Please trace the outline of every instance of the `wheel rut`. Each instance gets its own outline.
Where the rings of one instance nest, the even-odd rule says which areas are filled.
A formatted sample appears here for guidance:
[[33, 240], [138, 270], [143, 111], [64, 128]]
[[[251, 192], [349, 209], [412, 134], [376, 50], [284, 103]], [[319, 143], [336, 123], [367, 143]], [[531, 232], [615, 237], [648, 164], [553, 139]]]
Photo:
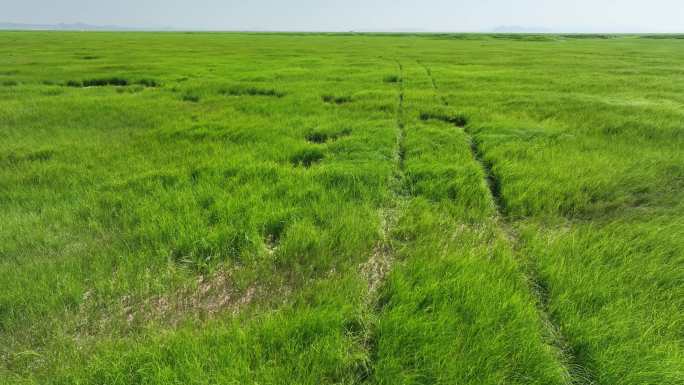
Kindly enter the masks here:
[[[521, 272], [532, 295], [543, 327], [544, 337], [549, 345], [556, 351], [558, 360], [563, 367], [567, 384], [590, 385], [595, 384], [594, 377], [579, 361], [567, 339], [562, 333], [558, 322], [552, 317], [549, 307], [549, 300], [548, 285], [539, 275], [536, 268], [531, 261], [526, 261], [518, 256], [518, 260], [522, 264]], [[501, 181], [493, 170], [495, 165], [486, 159], [486, 154], [472, 131], [467, 124], [461, 125], [452, 123], [457, 129], [461, 128], [467, 137], [472, 157], [478, 164], [483, 171], [484, 177], [494, 209], [494, 221], [516, 255], [518, 255], [521, 242], [518, 235], [506, 218], [505, 212], [506, 208], [501, 189]], [[449, 106], [448, 100], [444, 96], [439, 94], [439, 89], [431, 68], [427, 65], [419, 61], [417, 63], [424, 68], [426, 75], [430, 78], [432, 87], [435, 93], [440, 99], [442, 105]]]
[[390, 197], [386, 203], [380, 210], [380, 238], [370, 259], [362, 265], [361, 270], [368, 283], [368, 300], [372, 301], [379, 287], [390, 269], [394, 256], [397, 241], [392, 234], [407, 200], [407, 195], [404, 188], [405, 184], [405, 141], [406, 135], [404, 117], [404, 95], [403, 66], [398, 60], [397, 65], [400, 75], [398, 83], [399, 91], [397, 98], [396, 127], [396, 136], [393, 154], [393, 169], [390, 184]]
[[395, 60], [399, 72], [397, 104], [395, 128], [396, 136], [393, 154], [393, 169], [390, 181], [390, 196], [387, 202], [379, 211], [380, 221], [380, 239], [377, 243], [370, 258], [360, 267], [361, 273], [367, 284], [367, 290], [365, 298], [364, 320], [365, 326], [361, 344], [368, 355], [369, 362], [359, 379], [360, 383], [365, 383], [373, 376], [374, 364], [377, 360], [378, 339], [377, 330], [377, 316], [382, 311], [383, 305], [380, 301], [379, 290], [390, 272], [396, 257], [397, 246], [402, 242], [394, 236], [394, 230], [408, 202], [409, 198], [405, 188], [405, 159], [406, 149], [405, 145], [406, 133], [404, 111], [404, 94], [405, 90], [403, 65], [399, 60]]

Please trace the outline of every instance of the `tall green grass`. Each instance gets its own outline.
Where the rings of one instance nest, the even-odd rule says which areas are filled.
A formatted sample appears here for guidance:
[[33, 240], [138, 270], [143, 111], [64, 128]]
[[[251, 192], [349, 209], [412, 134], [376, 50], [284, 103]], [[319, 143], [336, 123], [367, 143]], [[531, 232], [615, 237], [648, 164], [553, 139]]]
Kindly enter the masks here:
[[[643, 39], [627, 36], [558, 36], [257, 34], [31, 33], [0, 33], [0, 383], [43, 384], [374, 384], [677, 384], [684, 381], [682, 347], [682, 190], [683, 52], [679, 39]], [[369, 282], [368, 267], [382, 252], [386, 254], [379, 282]]]

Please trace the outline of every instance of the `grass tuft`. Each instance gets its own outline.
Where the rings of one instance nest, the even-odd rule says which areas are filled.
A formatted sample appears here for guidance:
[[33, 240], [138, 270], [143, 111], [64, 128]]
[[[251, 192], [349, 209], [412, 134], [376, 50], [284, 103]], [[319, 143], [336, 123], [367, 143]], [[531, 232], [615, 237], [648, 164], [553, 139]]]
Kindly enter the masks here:
[[225, 89], [220, 90], [219, 93], [224, 95], [231, 96], [267, 96], [281, 98], [285, 96], [285, 93], [278, 91], [274, 89], [267, 89], [252, 87], [232, 86], [232, 87]]
[[25, 153], [18, 153], [12, 152], [0, 159], [0, 161], [3, 161], [13, 165], [18, 165], [25, 162], [43, 162], [48, 161], [53, 158], [56, 152], [50, 149], [41, 150], [33, 151]]
[[302, 166], [307, 168], [311, 166], [316, 163], [320, 162], [324, 157], [323, 151], [317, 148], [307, 148], [302, 150], [301, 150], [291, 156], [290, 161], [295, 166]]
[[305, 138], [308, 141], [315, 144], [323, 144], [328, 142], [337, 140], [343, 137], [351, 135], [352, 130], [348, 128], [345, 128], [341, 130], [317, 129], [313, 130], [306, 134]]
[[337, 96], [329, 94], [326, 94], [321, 97], [323, 101], [327, 103], [340, 105], [344, 104], [349, 103], [353, 100], [350, 96]]
[[308, 141], [312, 143], [321, 144], [322, 144], [327, 142], [330, 138], [330, 137], [327, 133], [319, 131], [315, 131], [306, 135], [307, 142]]
[[109, 78], [100, 78], [85, 80], [83, 82], [83, 87], [91, 87], [112, 86], [125, 86], [129, 85], [129, 81], [127, 79], [118, 77], [113, 77]]
[[70, 80], [66, 82], [66, 86], [71, 87], [93, 87], [116, 86], [125, 86], [129, 84], [128, 80], [123, 78], [115, 77], [109, 78], [98, 78], [90, 79], [82, 81]]
[[386, 83], [398, 83], [401, 81], [401, 77], [397, 75], [388, 75], [384, 77], [383, 80]]
[[181, 100], [188, 102], [197, 103], [199, 102], [201, 98], [198, 94], [194, 93], [186, 92], [181, 96]]
[[468, 119], [465, 115], [459, 114], [449, 114], [437, 112], [421, 112], [420, 119], [424, 121], [433, 120], [438, 120], [452, 124], [458, 127], [465, 127], [468, 123]]
[[84, 80], [85, 81], [70, 80], [66, 82], [66, 86], [78, 88], [85, 87], [97, 87], [114, 86], [121, 87], [135, 84], [147, 87], [159, 87], [161, 84], [157, 80], [149, 78], [144, 78], [134, 82], [132, 82], [127, 79], [120, 77], [109, 77], [107, 78], [96, 78]]
[[160, 82], [154, 79], [148, 78], [144, 78], [137, 81], [136, 84], [146, 87], [152, 88], [161, 86]]

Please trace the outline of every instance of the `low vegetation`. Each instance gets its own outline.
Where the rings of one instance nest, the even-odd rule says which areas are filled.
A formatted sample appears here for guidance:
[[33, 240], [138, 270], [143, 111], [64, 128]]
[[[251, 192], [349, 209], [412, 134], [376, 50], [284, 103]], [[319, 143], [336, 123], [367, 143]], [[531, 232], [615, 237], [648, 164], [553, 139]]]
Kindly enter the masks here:
[[566, 35], [450, 35], [83, 33], [0, 32], [0, 384], [360, 384], [517, 384], [674, 385], [684, 383], [684, 144], [683, 41], [676, 36]]

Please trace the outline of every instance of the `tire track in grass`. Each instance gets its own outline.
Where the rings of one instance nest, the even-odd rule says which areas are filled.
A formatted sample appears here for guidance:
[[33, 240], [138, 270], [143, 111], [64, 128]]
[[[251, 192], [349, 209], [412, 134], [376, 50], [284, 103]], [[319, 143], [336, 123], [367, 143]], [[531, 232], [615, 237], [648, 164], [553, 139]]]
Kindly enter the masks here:
[[436, 80], [432, 73], [432, 72], [431, 68], [420, 61], [416, 61], [419, 65], [423, 67], [425, 71], [431, 82], [432, 87], [435, 91], [436, 97], [437, 95], [445, 106], [449, 106], [449, 104], [446, 98], [442, 95], [441, 95], [437, 92], [438, 88]]
[[376, 245], [371, 256], [368, 261], [361, 265], [361, 273], [368, 286], [365, 301], [364, 316], [366, 325], [362, 343], [368, 353], [369, 361], [365, 372], [358, 379], [363, 382], [372, 377], [375, 364], [377, 360], [378, 338], [377, 331], [377, 314], [382, 311], [383, 304], [379, 302], [378, 292], [392, 268], [395, 257], [397, 245], [400, 241], [394, 237], [393, 233], [402, 212], [405, 208], [409, 199], [405, 187], [405, 142], [406, 134], [404, 116], [404, 76], [403, 65], [397, 59], [396, 63], [399, 71], [399, 90], [396, 117], [396, 139], [393, 157], [394, 166], [390, 184], [391, 196], [379, 213], [381, 222], [380, 231], [381, 238]]
[[[518, 257], [522, 267], [521, 272], [535, 301], [535, 305], [544, 329], [544, 336], [549, 344], [556, 350], [558, 359], [563, 366], [568, 384], [590, 385], [595, 383], [593, 375], [578, 360], [576, 355], [567, 340], [562, 333], [558, 324], [550, 314], [548, 288], [546, 282], [538, 275], [536, 266], [531, 261], [527, 262]], [[495, 223], [510, 245], [515, 256], [518, 252], [520, 241], [519, 236], [507, 221], [503, 213], [504, 205], [503, 197], [501, 193], [501, 182], [493, 171], [493, 164], [486, 160], [484, 152], [467, 124], [460, 125], [453, 122], [447, 122], [464, 131], [470, 144], [471, 153], [473, 158], [480, 166], [483, 171], [486, 184], [490, 193], [491, 199], [495, 209], [494, 214]], [[416, 62], [424, 68], [426, 73], [431, 80], [432, 88], [445, 107], [450, 105], [444, 96], [439, 94], [439, 90], [431, 68], [422, 62]]]

